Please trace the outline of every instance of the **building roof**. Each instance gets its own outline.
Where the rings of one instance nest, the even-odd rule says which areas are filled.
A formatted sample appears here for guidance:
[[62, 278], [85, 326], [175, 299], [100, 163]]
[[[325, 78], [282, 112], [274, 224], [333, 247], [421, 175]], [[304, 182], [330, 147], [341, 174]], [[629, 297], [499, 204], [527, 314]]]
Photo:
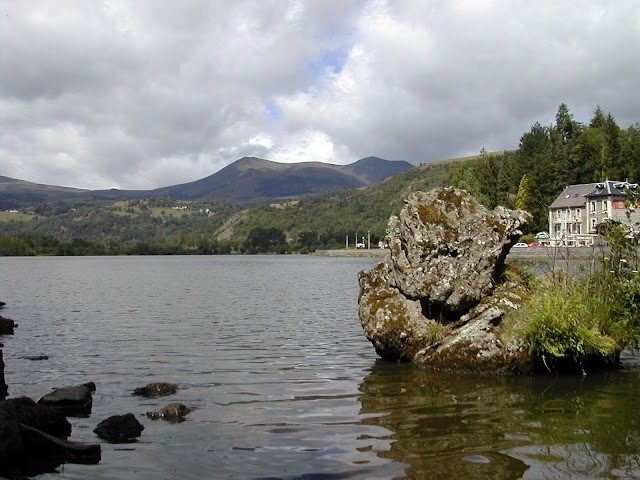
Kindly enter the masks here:
[[603, 182], [597, 182], [585, 184], [571, 185], [565, 188], [563, 191], [550, 206], [549, 209], [572, 208], [583, 207], [586, 203], [588, 198], [595, 197], [626, 196], [628, 189], [634, 190], [638, 188], [638, 184], [631, 184], [627, 182], [607, 180]]
[[594, 189], [588, 193], [587, 193], [586, 197], [613, 196], [626, 196], [626, 190], [629, 189], [635, 190], [638, 186], [637, 184], [631, 184], [627, 182], [617, 181], [612, 181], [608, 180], [604, 182], [599, 182], [594, 184]]
[[588, 184], [568, 185], [550, 206], [549, 209], [566, 208], [573, 208], [585, 206], [587, 200], [586, 197], [590, 192], [594, 191], [596, 187], [596, 183], [590, 183]]

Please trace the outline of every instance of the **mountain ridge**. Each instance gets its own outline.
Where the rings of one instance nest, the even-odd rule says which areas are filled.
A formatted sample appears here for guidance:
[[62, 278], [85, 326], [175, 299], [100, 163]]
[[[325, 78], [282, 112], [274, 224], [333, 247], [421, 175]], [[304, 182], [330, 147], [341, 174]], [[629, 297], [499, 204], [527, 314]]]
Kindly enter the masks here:
[[113, 189], [93, 190], [42, 184], [0, 176], [0, 209], [11, 203], [25, 203], [31, 201], [90, 201], [170, 197], [180, 200], [224, 200], [240, 205], [263, 202], [284, 201], [311, 194], [315, 194], [343, 188], [351, 189], [372, 185], [386, 178], [413, 168], [409, 162], [385, 160], [377, 157], [366, 157], [347, 165], [339, 165], [317, 162], [281, 163], [254, 157], [243, 157], [209, 176], [190, 182], [147, 190], [125, 190]]

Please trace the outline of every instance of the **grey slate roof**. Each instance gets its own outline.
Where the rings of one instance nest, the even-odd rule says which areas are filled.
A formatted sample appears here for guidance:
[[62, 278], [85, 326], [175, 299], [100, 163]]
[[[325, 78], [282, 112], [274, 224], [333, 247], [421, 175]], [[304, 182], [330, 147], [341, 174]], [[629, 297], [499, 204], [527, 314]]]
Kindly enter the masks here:
[[626, 189], [637, 189], [639, 184], [631, 184], [627, 182], [607, 180], [603, 182], [597, 182], [586, 184], [571, 185], [565, 188], [564, 190], [549, 207], [550, 209], [567, 208], [577, 208], [585, 205], [588, 197], [626, 196]]
[[549, 209], [564, 208], [575, 208], [584, 206], [586, 203], [586, 195], [595, 190], [596, 183], [591, 183], [587, 184], [580, 184], [567, 186], [551, 205]]
[[607, 196], [626, 196], [626, 189], [629, 188], [633, 189], [637, 188], [637, 184], [630, 184], [626, 182], [616, 181], [610, 181], [608, 180], [604, 182], [598, 182], [594, 184], [594, 189], [586, 195], [590, 197]]

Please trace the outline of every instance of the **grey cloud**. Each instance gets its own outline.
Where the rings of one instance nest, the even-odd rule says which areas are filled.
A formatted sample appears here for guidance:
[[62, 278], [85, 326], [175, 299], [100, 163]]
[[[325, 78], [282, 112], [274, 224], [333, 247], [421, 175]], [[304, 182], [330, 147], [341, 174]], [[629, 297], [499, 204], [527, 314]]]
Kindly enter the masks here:
[[637, 86], [640, 76], [635, 45], [640, 44], [640, 6], [634, 1], [586, 1], [579, 4], [553, 1], [437, 2], [414, 0], [259, 0], [158, 2], [149, 0], [92, 2], [33, 0], [7, 3], [0, 19], [0, 70], [0, 121], [0, 175], [88, 188], [150, 188], [201, 178], [246, 154], [281, 161], [315, 160], [346, 163], [367, 155], [421, 162], [475, 153], [482, 149], [516, 148], [520, 136], [536, 121], [551, 122], [558, 104], [566, 102], [578, 120], [587, 121], [598, 103], [625, 127], [640, 120]]

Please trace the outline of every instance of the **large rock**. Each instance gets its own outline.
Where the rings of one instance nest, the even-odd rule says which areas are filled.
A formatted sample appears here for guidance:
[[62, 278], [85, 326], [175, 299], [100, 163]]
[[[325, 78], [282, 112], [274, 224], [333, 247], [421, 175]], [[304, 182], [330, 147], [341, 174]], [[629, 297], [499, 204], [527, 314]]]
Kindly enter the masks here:
[[21, 423], [32, 427], [54, 436], [65, 439], [68, 438], [71, 433], [72, 428], [64, 413], [53, 407], [43, 405], [39, 405], [33, 400], [27, 397], [9, 399], [4, 402], [0, 403], [0, 409], [9, 413]]
[[90, 415], [92, 408], [92, 394], [89, 386], [87, 384], [83, 385], [65, 387], [57, 389], [43, 396], [38, 402], [38, 404], [56, 408], [68, 415], [73, 416], [81, 416]]
[[33, 464], [41, 463], [42, 465], [51, 464], [59, 465], [64, 462], [79, 464], [97, 464], [101, 459], [101, 447], [97, 444], [87, 444], [65, 440], [41, 431], [27, 425], [21, 425], [21, 429], [24, 442], [29, 446], [28, 457]]
[[65, 439], [70, 434], [70, 425], [61, 413], [50, 407], [41, 406], [26, 397], [0, 402], [0, 478], [25, 478], [51, 471], [66, 462], [73, 463], [93, 464], [99, 462], [101, 457], [101, 449], [99, 445], [92, 445], [70, 442]]
[[390, 218], [386, 234], [391, 253], [373, 270], [360, 272], [359, 315], [366, 335], [383, 358], [449, 369], [500, 372], [526, 370], [529, 362], [524, 347], [517, 340], [502, 338], [499, 326], [504, 312], [520, 307], [527, 293], [518, 283], [499, 280], [505, 268], [504, 260], [510, 248], [523, 233], [522, 229], [530, 219], [529, 213], [499, 207], [490, 212], [466, 192], [452, 188], [439, 188], [428, 193], [416, 192], [410, 196], [400, 214]]
[[0, 475], [6, 474], [8, 468], [14, 465], [15, 460], [23, 451], [23, 445], [19, 422], [10, 412], [0, 408]]

